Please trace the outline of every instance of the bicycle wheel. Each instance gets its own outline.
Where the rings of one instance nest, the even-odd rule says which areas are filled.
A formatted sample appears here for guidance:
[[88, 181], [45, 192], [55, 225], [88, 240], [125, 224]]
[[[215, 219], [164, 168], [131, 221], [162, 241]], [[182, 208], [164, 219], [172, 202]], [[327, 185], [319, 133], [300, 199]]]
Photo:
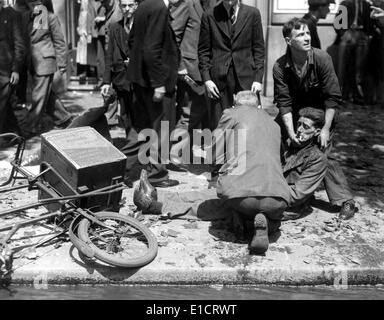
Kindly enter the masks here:
[[115, 231], [92, 222], [86, 218], [81, 220], [78, 227], [78, 234], [79, 238], [92, 248], [96, 257], [102, 261], [115, 266], [135, 268], [144, 266], [154, 260], [157, 254], [158, 248], [157, 240], [152, 232], [145, 226], [138, 221], [130, 217], [111, 212], [94, 213], [104, 224], [115, 229]]

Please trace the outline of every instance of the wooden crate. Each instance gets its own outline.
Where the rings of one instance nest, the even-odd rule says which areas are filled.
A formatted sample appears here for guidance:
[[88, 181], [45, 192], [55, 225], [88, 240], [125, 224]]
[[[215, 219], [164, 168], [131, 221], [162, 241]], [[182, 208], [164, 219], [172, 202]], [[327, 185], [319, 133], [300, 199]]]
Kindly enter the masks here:
[[[74, 190], [79, 193], [97, 190], [123, 181], [125, 172], [126, 162], [126, 157], [107, 140], [91, 127], [76, 128], [49, 132], [42, 135], [41, 150], [41, 166], [40, 171], [45, 170], [43, 162], [50, 164], [62, 177], [71, 187], [66, 186], [64, 182], [53, 173], [44, 174], [44, 180], [48, 182], [51, 186], [63, 196], [74, 195]], [[120, 199], [121, 201], [122, 192], [108, 196], [89, 197], [76, 202], [81, 208], [89, 208], [95, 211], [103, 210], [107, 208], [111, 210], [118, 211]], [[46, 193], [39, 191], [39, 199], [45, 199], [50, 197]], [[60, 207], [57, 204], [48, 206], [49, 210], [56, 210]]]

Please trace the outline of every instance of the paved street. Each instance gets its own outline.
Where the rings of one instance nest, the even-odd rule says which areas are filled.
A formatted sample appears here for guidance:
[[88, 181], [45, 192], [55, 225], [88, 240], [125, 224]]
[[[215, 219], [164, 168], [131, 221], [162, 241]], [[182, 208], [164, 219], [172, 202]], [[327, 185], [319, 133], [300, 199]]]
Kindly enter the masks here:
[[[265, 256], [249, 256], [246, 242], [239, 242], [231, 231], [229, 221], [197, 221], [193, 219], [159, 220], [154, 216], [141, 217], [156, 236], [160, 245], [158, 256], [151, 264], [138, 270], [113, 268], [94, 261], [88, 261], [75, 250], [69, 241], [30, 251], [14, 261], [15, 272], [11, 275], [13, 281], [31, 283], [39, 276], [53, 283], [132, 283], [151, 284], [160, 283], [175, 284], [230, 283], [241, 284], [250, 283], [310, 285], [321, 284], [334, 284], [335, 279], [347, 280], [349, 284], [371, 284], [384, 283], [384, 143], [384, 120], [382, 116], [383, 106], [366, 106], [347, 105], [341, 108], [335, 150], [355, 194], [359, 209], [354, 219], [337, 225], [336, 220], [337, 215], [327, 202], [327, 197], [324, 190], [318, 189], [312, 211], [303, 219], [283, 223], [280, 234], [275, 236]], [[191, 194], [208, 190], [209, 171], [203, 166], [191, 166], [189, 172], [170, 172], [170, 178], [181, 181], [178, 187], [159, 190], [160, 200], [170, 193]], [[88, 108], [102, 104], [102, 100], [98, 93], [80, 92], [69, 92], [63, 100], [70, 112], [79, 113]], [[36, 201], [38, 192], [19, 191], [0, 195], [0, 210]], [[40, 226], [21, 230], [15, 238], [15, 246], [27, 246], [47, 235], [49, 231], [46, 227]], [[30, 170], [37, 170], [40, 139], [35, 138], [28, 141], [25, 159], [31, 166]], [[0, 150], [0, 180], [4, 181], [9, 168], [8, 162], [15, 149]], [[133, 189], [125, 190], [126, 206], [120, 210], [122, 214], [131, 214], [133, 207], [132, 199]], [[45, 212], [45, 208], [23, 212], [29, 218]], [[123, 138], [123, 131], [115, 127], [111, 130], [113, 138]], [[18, 218], [0, 220], [1, 224], [15, 223]], [[264, 107], [271, 106], [270, 99], [265, 99]]]

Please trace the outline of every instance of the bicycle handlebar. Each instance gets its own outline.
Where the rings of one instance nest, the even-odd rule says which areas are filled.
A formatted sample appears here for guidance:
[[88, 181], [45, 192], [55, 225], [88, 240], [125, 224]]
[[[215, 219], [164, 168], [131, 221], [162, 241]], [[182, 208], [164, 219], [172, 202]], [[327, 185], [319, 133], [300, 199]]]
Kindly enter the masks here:
[[13, 141], [15, 141], [19, 140], [19, 142], [23, 142], [25, 139], [22, 137], [14, 133], [2, 133], [4, 134], [0, 134], [0, 139], [9, 139]]

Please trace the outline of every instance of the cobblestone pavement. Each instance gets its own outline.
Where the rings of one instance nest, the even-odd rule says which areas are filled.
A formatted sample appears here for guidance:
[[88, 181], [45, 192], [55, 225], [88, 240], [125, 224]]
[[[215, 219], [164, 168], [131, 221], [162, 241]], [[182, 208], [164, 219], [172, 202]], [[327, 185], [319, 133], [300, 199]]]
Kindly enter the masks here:
[[[335, 151], [355, 194], [359, 210], [352, 221], [338, 223], [335, 210], [330, 207], [324, 190], [318, 189], [311, 213], [302, 219], [283, 223], [280, 234], [271, 239], [270, 248], [265, 256], [249, 256], [246, 242], [237, 240], [231, 231], [228, 221], [205, 221], [183, 220], [162, 221], [153, 216], [142, 217], [144, 223], [149, 226], [158, 239], [159, 251], [157, 258], [149, 265], [139, 270], [122, 270], [109, 267], [95, 261], [88, 261], [77, 252], [69, 242], [61, 242], [34, 250], [30, 250], [15, 260], [15, 270], [11, 278], [17, 282], [30, 282], [38, 275], [44, 274], [50, 281], [58, 283], [108, 283], [112, 282], [143, 283], [258, 283], [291, 284], [329, 284], [344, 277], [352, 284], [384, 283], [384, 151], [384, 127], [383, 106], [366, 106], [346, 105], [341, 108], [339, 117]], [[179, 193], [208, 190], [209, 171], [203, 166], [192, 166], [189, 172], [171, 172], [170, 177], [181, 182], [179, 186], [159, 191], [160, 195], [164, 192], [175, 192]], [[68, 109], [75, 113], [80, 112], [86, 107], [101, 104], [101, 99], [98, 94], [82, 93], [68, 93], [64, 100]], [[37, 200], [37, 192], [18, 191], [0, 194], [0, 211]], [[20, 248], [28, 247], [33, 242], [47, 235], [51, 229], [41, 225], [24, 229], [17, 233], [13, 245]], [[38, 171], [36, 155], [39, 149], [40, 138], [28, 141], [25, 159], [32, 165], [31, 170]], [[9, 160], [14, 149], [0, 150], [0, 180], [4, 181], [9, 168]], [[0, 220], [0, 224], [13, 224], [21, 217], [36, 217], [46, 209], [31, 209], [16, 217]], [[133, 208], [131, 188], [122, 193], [127, 203], [121, 210], [121, 214], [131, 214]], [[124, 137], [123, 131], [115, 127], [111, 132], [115, 139]], [[265, 105], [271, 101], [267, 98]]]

